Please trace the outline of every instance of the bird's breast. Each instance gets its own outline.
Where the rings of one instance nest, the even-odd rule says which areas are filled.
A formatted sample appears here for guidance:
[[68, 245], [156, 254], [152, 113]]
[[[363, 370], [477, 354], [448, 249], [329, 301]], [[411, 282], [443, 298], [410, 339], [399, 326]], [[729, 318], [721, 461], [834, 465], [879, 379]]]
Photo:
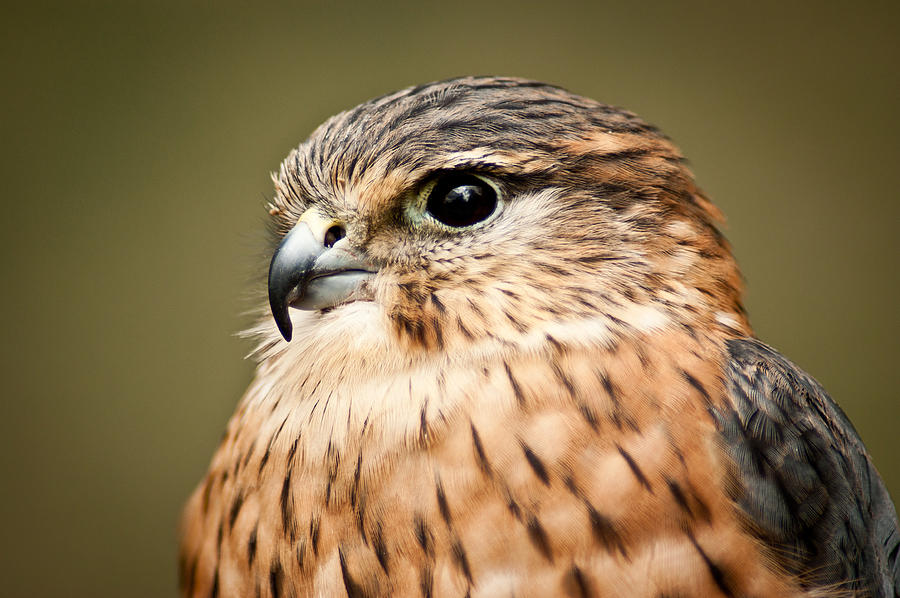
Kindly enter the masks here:
[[189, 504], [184, 550], [184, 584], [199, 596], [215, 587], [221, 596], [259, 592], [263, 595], [333, 596], [569, 596], [613, 595], [624, 586], [631, 595], [792, 595], [792, 590], [767, 571], [757, 545], [741, 529], [724, 487], [729, 465], [720, 459], [709, 404], [723, 399], [720, 348], [713, 342], [672, 335], [641, 343], [625, 342], [592, 351], [557, 346], [550, 354], [503, 358], [476, 368], [430, 367], [380, 381], [328, 388], [311, 383], [306, 394], [266, 404], [248, 399], [235, 417], [206, 480]]

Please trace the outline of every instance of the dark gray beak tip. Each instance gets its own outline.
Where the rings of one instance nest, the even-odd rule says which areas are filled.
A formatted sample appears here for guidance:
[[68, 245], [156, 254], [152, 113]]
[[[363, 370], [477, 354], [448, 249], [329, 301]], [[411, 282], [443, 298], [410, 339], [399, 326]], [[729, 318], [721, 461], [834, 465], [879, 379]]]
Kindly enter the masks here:
[[292, 324], [289, 313], [289, 309], [287, 305], [277, 306], [274, 304], [272, 296], [270, 298], [270, 306], [276, 324], [278, 329], [285, 341], [290, 342], [292, 338]]
[[292, 323], [289, 312], [289, 306], [287, 301], [291, 288], [284, 288], [288, 286], [283, 279], [279, 279], [274, 263], [270, 265], [268, 285], [268, 293], [270, 309], [276, 324], [279, 331], [286, 341], [290, 341], [292, 337]]

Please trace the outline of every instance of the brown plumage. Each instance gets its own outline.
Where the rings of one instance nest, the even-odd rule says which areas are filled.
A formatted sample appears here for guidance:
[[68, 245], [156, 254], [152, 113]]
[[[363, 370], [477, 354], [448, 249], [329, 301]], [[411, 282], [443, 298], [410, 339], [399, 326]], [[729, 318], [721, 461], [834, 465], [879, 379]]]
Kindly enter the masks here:
[[700, 192], [672, 142], [632, 114], [537, 82], [496, 78], [466, 78], [406, 89], [332, 117], [286, 159], [275, 179], [276, 194], [270, 208], [277, 247], [269, 274], [271, 315], [256, 327], [258, 372], [230, 423], [205, 479], [189, 501], [183, 522], [182, 589], [184, 596], [573, 596], [893, 596], [900, 586], [897, 521], [893, 505], [852, 426], [816, 382], [754, 338], [741, 305], [741, 277], [717, 225], [718, 212]]

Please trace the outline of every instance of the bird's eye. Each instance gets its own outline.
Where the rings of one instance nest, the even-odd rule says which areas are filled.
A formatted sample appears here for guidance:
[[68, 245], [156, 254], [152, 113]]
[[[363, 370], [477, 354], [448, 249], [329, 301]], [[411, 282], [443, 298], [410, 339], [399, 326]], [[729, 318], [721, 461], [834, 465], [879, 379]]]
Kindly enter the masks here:
[[486, 181], [478, 176], [466, 173], [451, 173], [440, 178], [436, 181], [428, 194], [426, 205], [426, 211], [439, 222], [452, 227], [466, 227], [485, 220], [495, 211], [498, 201], [498, 195], [496, 189]]

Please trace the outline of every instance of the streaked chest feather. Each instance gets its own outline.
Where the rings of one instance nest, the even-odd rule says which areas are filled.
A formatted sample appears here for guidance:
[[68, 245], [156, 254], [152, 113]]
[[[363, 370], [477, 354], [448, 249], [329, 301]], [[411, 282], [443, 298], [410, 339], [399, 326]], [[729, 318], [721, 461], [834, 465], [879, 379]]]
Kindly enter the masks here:
[[328, 385], [314, 372], [286, 388], [253, 386], [233, 419], [208, 476], [192, 499], [184, 552], [184, 579], [195, 595], [330, 596], [577, 596], [614, 595], [626, 586], [632, 596], [683, 595], [800, 595], [768, 571], [757, 546], [741, 530], [721, 481], [729, 476], [716, 451], [717, 435], [707, 407], [724, 399], [717, 344], [684, 334], [660, 333], [649, 342], [617, 342], [603, 349], [575, 349], [563, 343], [547, 343], [542, 351], [513, 355], [501, 353], [478, 364], [425, 361], [397, 375], [363, 378], [337, 364], [324, 364]]

